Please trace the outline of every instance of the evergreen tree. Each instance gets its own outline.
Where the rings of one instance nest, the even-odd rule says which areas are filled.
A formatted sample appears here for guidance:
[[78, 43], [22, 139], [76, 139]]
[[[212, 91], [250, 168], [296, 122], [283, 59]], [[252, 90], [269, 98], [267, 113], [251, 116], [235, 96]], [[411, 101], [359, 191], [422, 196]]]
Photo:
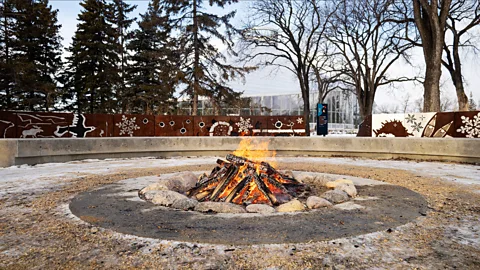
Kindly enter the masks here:
[[13, 57], [12, 46], [13, 41], [12, 37], [15, 26], [15, 12], [13, 0], [4, 0], [0, 2], [0, 110], [11, 110], [16, 107], [16, 103], [14, 99], [13, 90], [15, 84], [14, 79]]
[[[227, 52], [234, 56], [238, 55], [233, 49], [234, 44], [231, 38], [236, 31], [230, 21], [234, 16], [236, 12], [231, 12], [225, 15], [221, 16], [209, 13], [204, 10], [205, 5], [203, 0], [166, 0], [170, 5], [169, 12], [176, 17], [173, 21], [175, 27], [181, 34], [179, 38], [182, 57], [182, 68], [186, 85], [182, 92], [192, 98], [192, 115], [196, 115], [198, 107], [198, 95], [209, 97], [217, 109], [217, 113], [222, 103], [230, 104], [235, 101], [239, 97], [241, 93], [237, 93], [227, 86], [227, 82], [237, 77], [243, 77], [245, 73], [251, 71], [253, 68], [245, 67], [236, 67], [226, 63], [226, 58], [212, 43], [213, 38], [220, 40], [227, 48]], [[210, 6], [217, 6], [222, 8], [226, 5], [238, 2], [238, 0], [209, 0]], [[219, 32], [222, 27], [225, 29], [225, 33]]]
[[149, 5], [146, 13], [141, 15], [141, 20], [138, 24], [139, 28], [133, 32], [133, 39], [129, 44], [128, 49], [132, 51], [131, 64], [128, 69], [129, 85], [128, 91], [123, 98], [128, 101], [128, 112], [151, 114], [167, 113], [171, 111], [175, 103], [173, 98], [173, 94], [178, 81], [178, 70], [177, 65], [178, 61], [178, 54], [174, 53], [173, 49], [175, 45], [174, 39], [169, 38], [172, 29], [169, 24], [169, 19], [164, 10], [164, 7], [159, 0], [153, 0]]
[[36, 111], [43, 110], [48, 111], [53, 108], [55, 97], [57, 93], [57, 74], [62, 65], [61, 56], [61, 38], [59, 35], [60, 26], [57, 20], [57, 10], [53, 10], [49, 5], [47, 0], [34, 1], [30, 0], [16, 0], [16, 9], [18, 13], [15, 34], [16, 39], [13, 43], [15, 52], [13, 65], [15, 69], [15, 94], [18, 101], [18, 109], [25, 110]]
[[[109, 21], [113, 24], [116, 31], [116, 40], [118, 47], [118, 52], [120, 60], [119, 66], [120, 72], [120, 79], [119, 84], [117, 88], [118, 96], [121, 97], [125, 95], [126, 87], [126, 69], [128, 65], [127, 61], [128, 55], [126, 46], [131, 38], [131, 33], [129, 29], [131, 25], [136, 19], [130, 19], [127, 15], [133, 11], [137, 6], [128, 4], [122, 0], [113, 0], [110, 6], [110, 16]], [[120, 101], [122, 112], [125, 111], [126, 105], [126, 101], [122, 99]]]
[[120, 80], [118, 64], [120, 60], [118, 54], [117, 32], [109, 21], [111, 17], [109, 7], [104, 0], [86, 0], [80, 4], [84, 9], [78, 17], [79, 23], [73, 39], [72, 44], [68, 49], [71, 55], [67, 59], [68, 63], [62, 79], [64, 86], [64, 101], [73, 103], [65, 108], [79, 112], [100, 113], [112, 113], [117, 111], [118, 106], [118, 102], [116, 90]]

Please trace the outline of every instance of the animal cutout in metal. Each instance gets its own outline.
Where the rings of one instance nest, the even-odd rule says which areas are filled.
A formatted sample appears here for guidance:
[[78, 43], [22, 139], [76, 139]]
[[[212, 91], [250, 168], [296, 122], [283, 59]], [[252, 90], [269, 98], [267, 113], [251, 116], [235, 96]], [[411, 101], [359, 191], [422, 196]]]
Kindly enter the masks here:
[[91, 126], [86, 128], [85, 123], [86, 119], [84, 115], [82, 114], [75, 114], [71, 125], [67, 126], [57, 126], [57, 130], [54, 132], [55, 136], [60, 137], [64, 136], [66, 133], [70, 133], [74, 137], [82, 138], [86, 137], [86, 134], [95, 130], [95, 127]]
[[374, 130], [373, 131], [377, 138], [378, 137], [409, 137], [414, 135], [411, 133], [404, 127], [402, 122], [398, 120], [393, 120], [391, 121], [387, 121], [382, 123], [382, 127], [380, 129]]

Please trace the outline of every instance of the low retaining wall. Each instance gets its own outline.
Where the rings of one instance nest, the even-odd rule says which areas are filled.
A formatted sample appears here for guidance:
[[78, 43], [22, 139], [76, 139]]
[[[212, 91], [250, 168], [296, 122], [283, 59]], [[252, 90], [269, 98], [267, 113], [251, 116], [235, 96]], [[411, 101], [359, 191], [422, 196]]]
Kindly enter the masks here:
[[[202, 156], [221, 156], [236, 149], [242, 138], [232, 137], [136, 137], [132, 138], [95, 138], [73, 139], [6, 139], [0, 140], [0, 167], [25, 164], [34, 164], [52, 162], [65, 162], [75, 160], [88, 159], [143, 157], [151, 156], [156, 157], [183, 156], [191, 155]], [[267, 137], [258, 139], [270, 141], [269, 148], [277, 151], [277, 155], [284, 156], [300, 155], [315, 156], [330, 156], [363, 157], [379, 159], [393, 159], [400, 158], [418, 160], [450, 161], [472, 163], [480, 163], [480, 140], [476, 139], [399, 138], [359, 138], [297, 137]]]

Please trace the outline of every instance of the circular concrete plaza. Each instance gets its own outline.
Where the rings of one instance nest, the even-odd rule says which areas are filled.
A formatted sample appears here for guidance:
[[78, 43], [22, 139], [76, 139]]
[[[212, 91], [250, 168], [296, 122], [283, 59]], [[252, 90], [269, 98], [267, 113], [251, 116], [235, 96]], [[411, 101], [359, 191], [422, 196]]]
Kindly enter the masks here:
[[425, 269], [455, 268], [474, 269], [480, 268], [480, 166], [446, 163], [341, 158], [277, 157], [278, 168], [329, 179], [345, 178], [354, 181], [359, 195], [346, 205], [293, 214], [206, 214], [189, 211], [179, 211], [157, 206], [138, 198], [137, 191], [159, 178], [185, 171], [206, 172], [212, 169], [218, 157], [179, 157], [164, 159], [145, 158], [131, 159], [87, 160], [72, 162], [10, 167], [0, 169], [0, 269], [49, 269], [53, 268], [89, 269], [93, 268], [222, 269], [362, 269], [370, 268]]

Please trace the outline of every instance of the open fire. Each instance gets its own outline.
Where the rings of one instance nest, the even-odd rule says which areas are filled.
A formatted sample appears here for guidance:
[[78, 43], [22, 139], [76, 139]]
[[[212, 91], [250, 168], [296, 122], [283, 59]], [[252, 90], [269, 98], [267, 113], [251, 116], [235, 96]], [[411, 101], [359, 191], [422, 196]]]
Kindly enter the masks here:
[[295, 179], [279, 172], [271, 165], [265, 161], [261, 161], [262, 158], [275, 156], [275, 153], [261, 148], [267, 148], [268, 144], [261, 145], [259, 150], [258, 144], [254, 151], [250, 140], [243, 140], [239, 149], [232, 154], [226, 155], [226, 161], [219, 159], [216, 166], [209, 175], [205, 174], [200, 177], [195, 187], [188, 191], [187, 195], [201, 201], [228, 202], [242, 205], [257, 204], [279, 205], [289, 201], [306, 190], [306, 186]]

